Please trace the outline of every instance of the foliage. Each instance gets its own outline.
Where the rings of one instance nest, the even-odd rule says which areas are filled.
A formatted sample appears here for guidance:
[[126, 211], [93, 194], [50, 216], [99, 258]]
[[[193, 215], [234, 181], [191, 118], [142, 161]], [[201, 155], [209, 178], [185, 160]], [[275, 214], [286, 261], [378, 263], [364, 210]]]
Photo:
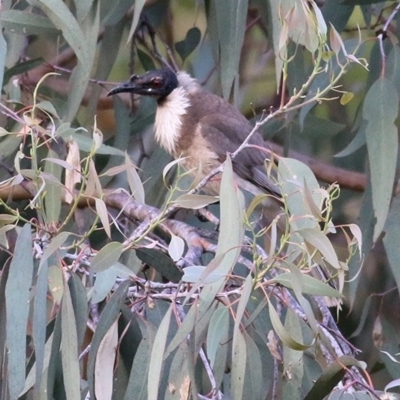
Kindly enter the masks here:
[[[2, 398], [199, 399], [305, 399], [339, 398], [351, 392], [354, 399], [377, 397], [371, 378], [380, 389], [397, 387], [399, 372], [396, 356], [399, 340], [397, 322], [386, 302], [399, 285], [398, 206], [396, 168], [398, 153], [399, 54], [398, 37], [399, 3], [364, 0], [326, 0], [319, 9], [319, 2], [299, 0], [225, 0], [198, 2], [176, 1], [68, 1], [54, 0], [16, 1], [5, 1], [0, 14], [3, 29], [0, 37], [1, 101], [0, 237], [2, 261], [0, 323]], [[189, 70], [205, 85], [240, 106], [244, 114], [254, 118], [254, 130], [225, 163], [200, 182], [194, 180], [153, 143], [151, 129], [156, 105], [144, 97], [127, 108], [129, 98], [107, 98], [103, 89], [109, 77], [126, 78], [128, 62], [135, 72], [160, 66]], [[248, 145], [249, 137], [257, 131], [264, 133], [279, 162], [266, 162], [266, 168], [281, 189], [283, 199], [276, 208], [267, 194], [249, 200], [235, 185], [231, 160]], [[374, 246], [387, 254], [385, 276], [376, 279], [371, 271]], [[343, 312], [338, 327], [328, 306], [341, 304], [345, 311], [352, 309], [359, 327]], [[219, 198], [200, 192], [210, 179], [222, 179]], [[364, 350], [360, 357], [344, 335], [353, 329], [354, 345]], [[345, 165], [337, 166], [330, 156], [338, 152]], [[116, 127], [108, 122], [112, 106]], [[207, 223], [192, 217], [195, 209]], [[370, 345], [373, 329], [375, 354]], [[370, 294], [389, 290], [380, 297]], [[383, 370], [384, 380], [374, 371]], [[365, 191], [362, 201], [356, 191]]]

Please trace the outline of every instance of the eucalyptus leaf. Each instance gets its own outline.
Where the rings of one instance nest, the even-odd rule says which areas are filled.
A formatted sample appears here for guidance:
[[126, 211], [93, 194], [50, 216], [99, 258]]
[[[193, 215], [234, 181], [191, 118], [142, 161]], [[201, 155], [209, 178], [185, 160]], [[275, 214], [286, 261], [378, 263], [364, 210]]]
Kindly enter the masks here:
[[182, 41], [175, 43], [175, 49], [180, 56], [182, 60], [183, 63], [189, 55], [193, 52], [200, 42], [201, 37], [201, 33], [199, 29], [200, 28], [194, 27], [192, 28], [191, 28], [187, 31], [185, 39]]

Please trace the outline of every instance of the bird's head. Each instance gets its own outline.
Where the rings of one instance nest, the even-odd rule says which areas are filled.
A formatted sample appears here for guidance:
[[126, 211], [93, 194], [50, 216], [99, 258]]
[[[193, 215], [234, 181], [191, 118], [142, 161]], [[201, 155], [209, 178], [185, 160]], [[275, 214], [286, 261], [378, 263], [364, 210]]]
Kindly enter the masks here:
[[149, 71], [142, 75], [133, 75], [130, 80], [119, 85], [113, 89], [108, 94], [108, 96], [124, 92], [128, 92], [155, 97], [157, 100], [161, 100], [168, 96], [172, 91], [178, 87], [178, 80], [175, 73], [167, 69], [161, 69], [159, 70], [155, 70]]

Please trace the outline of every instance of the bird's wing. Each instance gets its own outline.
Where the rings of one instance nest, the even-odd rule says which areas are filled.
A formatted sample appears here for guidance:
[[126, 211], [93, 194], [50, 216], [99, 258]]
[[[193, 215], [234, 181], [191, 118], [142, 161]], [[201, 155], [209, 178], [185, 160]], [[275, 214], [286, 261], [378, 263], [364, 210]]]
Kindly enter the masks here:
[[[199, 122], [201, 132], [205, 139], [210, 143], [210, 147], [217, 155], [221, 162], [225, 161], [227, 152], [232, 153], [238, 149], [252, 129], [250, 123], [240, 114], [241, 118], [237, 118], [237, 115], [226, 115], [219, 113], [208, 114], [202, 117]], [[250, 148], [245, 148], [237, 155], [233, 161], [233, 167], [236, 174], [266, 191], [275, 195], [280, 196], [280, 191], [267, 175], [264, 164], [265, 159], [269, 157], [268, 150], [263, 151], [252, 147]], [[264, 149], [264, 142], [261, 136], [256, 132], [252, 137], [249, 143]]]

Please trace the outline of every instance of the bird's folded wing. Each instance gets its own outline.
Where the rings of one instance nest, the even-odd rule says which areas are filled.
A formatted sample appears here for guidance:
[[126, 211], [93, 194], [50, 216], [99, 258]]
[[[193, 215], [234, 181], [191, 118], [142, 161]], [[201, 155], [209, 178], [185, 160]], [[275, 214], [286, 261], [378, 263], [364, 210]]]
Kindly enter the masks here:
[[[203, 136], [209, 144], [211, 149], [215, 152], [221, 162], [225, 161], [227, 153], [232, 153], [236, 151], [246, 138], [253, 128], [248, 121], [243, 117], [243, 119], [231, 118], [228, 116], [218, 113], [205, 116], [199, 121], [201, 132]], [[268, 192], [280, 196], [280, 191], [267, 175], [264, 163], [265, 159], [269, 158], [269, 152], [267, 149], [263, 150], [264, 146], [264, 142], [261, 136], [256, 132], [252, 137], [249, 144], [259, 147], [248, 147], [239, 152], [233, 161], [234, 172], [240, 177], [252, 183]]]

